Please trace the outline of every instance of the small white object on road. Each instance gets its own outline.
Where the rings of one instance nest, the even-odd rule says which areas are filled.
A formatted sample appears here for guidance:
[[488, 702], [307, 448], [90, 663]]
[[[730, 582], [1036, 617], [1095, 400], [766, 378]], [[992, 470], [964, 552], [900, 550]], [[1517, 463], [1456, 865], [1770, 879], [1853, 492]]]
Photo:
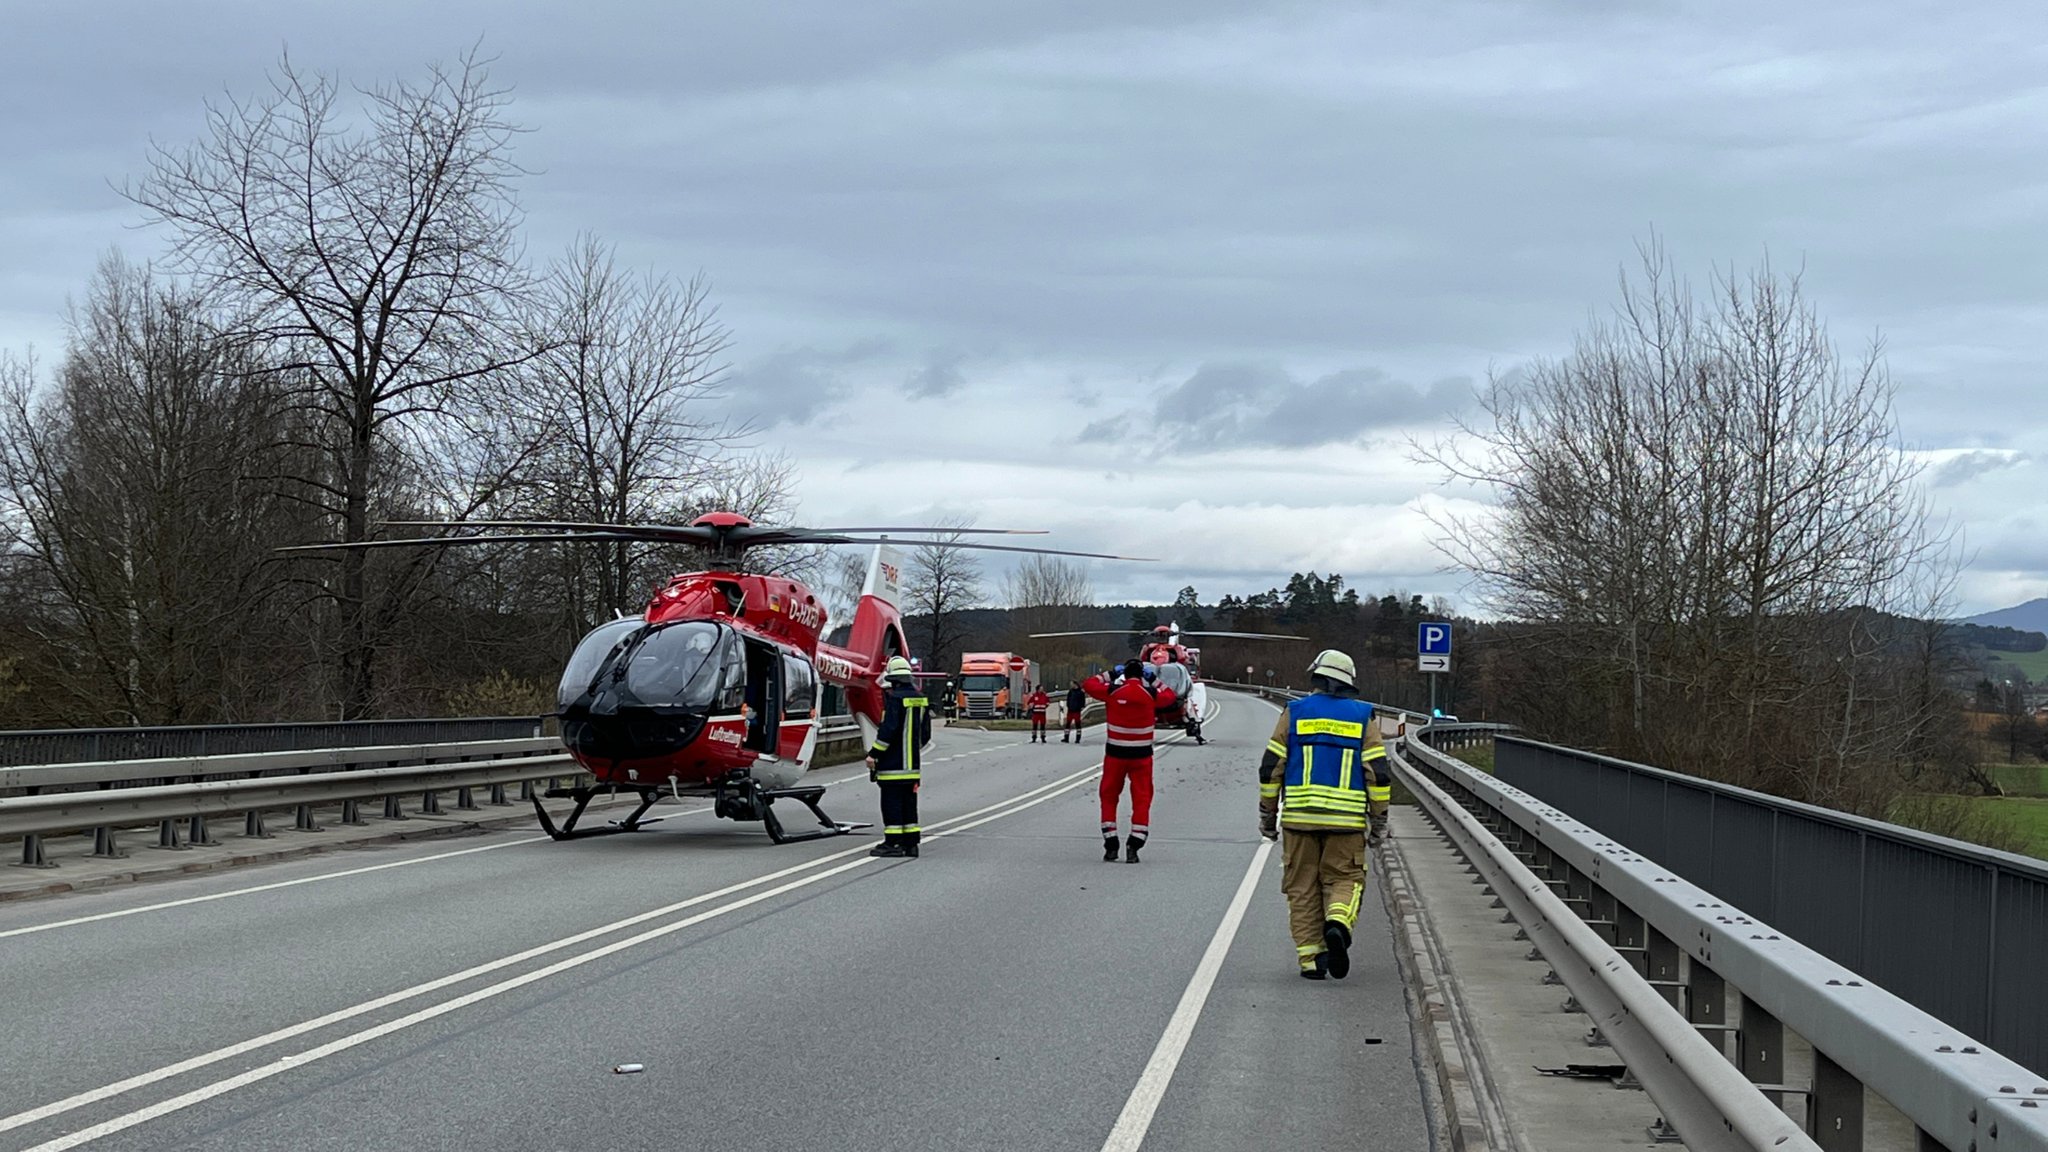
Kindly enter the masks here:
[[613, 1072], [616, 1074], [626, 1074], [639, 1073], [644, 1071], [644, 1065], [637, 1063], [624, 1063], [614, 1067]]

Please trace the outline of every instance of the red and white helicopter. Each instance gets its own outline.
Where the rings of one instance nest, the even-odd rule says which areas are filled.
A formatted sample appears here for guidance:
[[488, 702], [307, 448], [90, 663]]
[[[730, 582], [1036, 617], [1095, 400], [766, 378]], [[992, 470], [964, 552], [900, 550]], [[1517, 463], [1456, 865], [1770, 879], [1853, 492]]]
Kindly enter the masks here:
[[[1181, 727], [1190, 734], [1199, 738], [1201, 716], [1206, 704], [1206, 690], [1202, 684], [1200, 670], [1200, 648], [1181, 644], [1182, 637], [1243, 639], [1269, 641], [1304, 641], [1306, 637], [1288, 635], [1227, 631], [1202, 631], [1182, 632], [1176, 621], [1154, 627], [1139, 648], [1139, 659], [1157, 669], [1163, 683], [1175, 690], [1176, 698], [1173, 704], [1158, 710], [1157, 724]], [[1031, 634], [1033, 638], [1055, 638], [1097, 636], [1130, 636], [1131, 630], [1095, 630]], [[1186, 683], [1177, 682], [1178, 675], [1167, 670], [1176, 665], [1186, 670]]]
[[[835, 822], [819, 807], [825, 786], [799, 784], [814, 755], [820, 722], [819, 682], [840, 685], [864, 738], [871, 743], [883, 712], [882, 672], [890, 657], [910, 654], [898, 606], [901, 566], [893, 545], [931, 542], [891, 538], [895, 533], [945, 533], [947, 547], [1107, 559], [1136, 558], [957, 541], [956, 534], [1042, 535], [993, 529], [864, 528], [819, 529], [758, 526], [742, 515], [719, 511], [684, 525], [632, 525], [546, 521], [390, 522], [391, 526], [438, 529], [457, 534], [304, 546], [280, 551], [316, 552], [336, 549], [500, 544], [510, 542], [648, 542], [697, 545], [712, 554], [712, 570], [675, 575], [656, 593], [643, 614], [600, 625], [578, 642], [559, 682], [558, 709], [562, 741], [573, 758], [595, 778], [595, 784], [547, 790], [545, 796], [573, 800], [573, 808], [559, 828], [536, 795], [534, 805], [543, 828], [556, 840], [636, 830], [656, 822], [645, 814], [663, 795], [712, 797], [717, 817], [762, 823], [777, 844], [841, 834], [866, 826]], [[742, 571], [747, 550], [782, 545], [874, 545], [875, 551], [844, 647], [822, 642], [828, 615], [819, 598], [799, 580]], [[641, 803], [628, 817], [601, 827], [576, 826], [597, 794], [624, 790], [638, 794]], [[819, 831], [786, 833], [772, 807], [781, 798], [800, 802], [818, 819]]]

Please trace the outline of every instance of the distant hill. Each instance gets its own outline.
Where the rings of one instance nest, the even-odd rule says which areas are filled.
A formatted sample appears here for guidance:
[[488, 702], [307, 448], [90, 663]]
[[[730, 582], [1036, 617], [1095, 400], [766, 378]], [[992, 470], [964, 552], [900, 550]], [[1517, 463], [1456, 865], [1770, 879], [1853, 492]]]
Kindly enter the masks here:
[[2048, 598], [2037, 598], [2016, 606], [2001, 609], [1967, 618], [1965, 623], [1994, 627], [2005, 627], [2027, 632], [2048, 633]]

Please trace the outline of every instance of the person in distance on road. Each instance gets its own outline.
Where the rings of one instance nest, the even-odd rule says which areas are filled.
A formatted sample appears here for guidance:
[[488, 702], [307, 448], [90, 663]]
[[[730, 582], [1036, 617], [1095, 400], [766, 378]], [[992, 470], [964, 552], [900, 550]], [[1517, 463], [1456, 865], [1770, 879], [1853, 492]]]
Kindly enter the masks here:
[[1126, 863], [1139, 863], [1139, 854], [1149, 836], [1149, 815], [1153, 792], [1153, 758], [1156, 709], [1173, 703], [1171, 689], [1156, 689], [1147, 683], [1146, 667], [1135, 657], [1124, 666], [1122, 680], [1113, 687], [1105, 674], [1092, 677], [1082, 686], [1085, 695], [1106, 702], [1106, 749], [1099, 791], [1105, 863], [1118, 859], [1118, 810], [1125, 783], [1129, 781], [1131, 796], [1131, 833], [1123, 845]]
[[1384, 747], [1375, 728], [1374, 705], [1357, 697], [1355, 664], [1346, 653], [1325, 649], [1309, 667], [1313, 694], [1291, 702], [1281, 715], [1260, 763], [1260, 832], [1266, 839], [1279, 839], [1284, 829], [1282, 888], [1290, 907], [1290, 924], [1301, 975], [1308, 979], [1344, 978], [1350, 969], [1348, 953], [1367, 877], [1366, 842], [1370, 813], [1384, 823], [1389, 787], [1384, 776]]
[[885, 707], [883, 718], [865, 760], [871, 780], [879, 784], [885, 842], [869, 851], [875, 857], [918, 857], [921, 833], [917, 809], [917, 795], [921, 780], [922, 751], [931, 739], [929, 704], [916, 685], [913, 668], [907, 659], [898, 655], [888, 660], [884, 673]]
[[1047, 729], [1048, 713], [1050, 705], [1050, 698], [1041, 685], [1034, 690], [1027, 699], [1027, 708], [1031, 724], [1031, 742], [1048, 743]]
[[1069, 730], [1073, 735], [1073, 742], [1080, 743], [1082, 735], [1082, 717], [1085, 711], [1087, 698], [1079, 680], [1074, 680], [1066, 694], [1062, 742], [1067, 744]]

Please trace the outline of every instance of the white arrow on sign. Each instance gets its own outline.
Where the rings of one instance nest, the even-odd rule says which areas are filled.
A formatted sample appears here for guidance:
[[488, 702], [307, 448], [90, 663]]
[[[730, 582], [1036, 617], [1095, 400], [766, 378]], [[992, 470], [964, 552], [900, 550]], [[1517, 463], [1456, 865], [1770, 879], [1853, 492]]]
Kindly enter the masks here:
[[1419, 670], [1426, 673], [1432, 672], [1443, 673], [1449, 673], [1451, 666], [1451, 657], [1447, 654], [1420, 654], [1419, 659]]

